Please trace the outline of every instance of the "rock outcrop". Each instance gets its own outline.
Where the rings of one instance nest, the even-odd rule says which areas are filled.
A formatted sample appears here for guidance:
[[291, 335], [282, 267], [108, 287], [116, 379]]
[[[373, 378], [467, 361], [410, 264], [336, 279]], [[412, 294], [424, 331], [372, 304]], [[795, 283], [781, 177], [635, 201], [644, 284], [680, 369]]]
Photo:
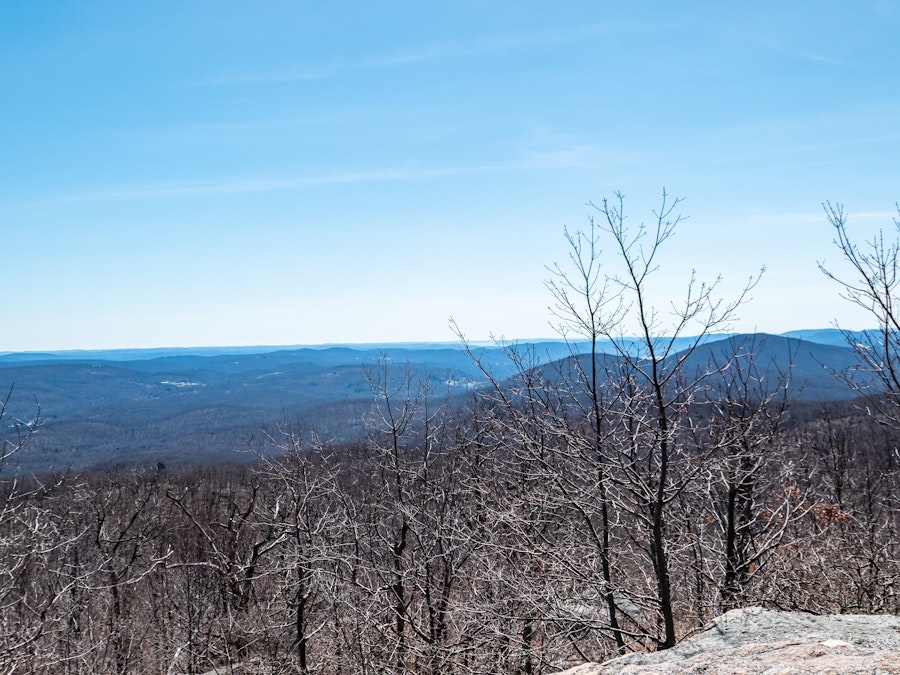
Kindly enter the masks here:
[[831, 674], [900, 675], [900, 617], [873, 615], [832, 615], [824, 616], [749, 608], [730, 611], [714, 620], [709, 628], [672, 649], [660, 652], [631, 654], [600, 664], [586, 664], [564, 671], [564, 675], [669, 675], [695, 673], [723, 675], [818, 675]]

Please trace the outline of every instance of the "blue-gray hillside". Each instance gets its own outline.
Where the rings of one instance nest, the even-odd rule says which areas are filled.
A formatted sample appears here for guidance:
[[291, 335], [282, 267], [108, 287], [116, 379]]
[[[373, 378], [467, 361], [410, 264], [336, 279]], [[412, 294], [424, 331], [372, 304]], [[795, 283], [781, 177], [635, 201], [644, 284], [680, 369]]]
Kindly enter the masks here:
[[[45, 354], [12, 354], [0, 356], [0, 391], [14, 386], [9, 418], [31, 419], [39, 403], [43, 422], [29, 452], [18, 458], [20, 470], [33, 471], [54, 468], [217, 461], [254, 458], [247, 450], [262, 431], [283, 420], [300, 421], [330, 443], [353, 442], [363, 434], [363, 419], [374, 398], [367, 377], [379, 362], [396, 383], [410, 373], [415, 386], [428, 381], [431, 397], [463, 396], [485, 383], [485, 376], [464, 351], [456, 347], [379, 346], [256, 350], [152, 350], [140, 359], [141, 351]], [[767, 383], [776, 383], [781, 373], [790, 373], [790, 395], [796, 399], [810, 401], [847, 400], [857, 394], [833, 374], [852, 367], [856, 360], [851, 348], [789, 337], [759, 336], [723, 336], [705, 341], [692, 354], [685, 367], [701, 371], [713, 363], [721, 363], [736, 345], [746, 353], [751, 349], [757, 374]], [[518, 344], [517, 349], [558, 376], [571, 367], [573, 350], [584, 367], [585, 345], [551, 341]], [[498, 382], [513, 376], [516, 369], [500, 348], [489, 346], [472, 349]], [[618, 356], [604, 353], [603, 368], [615, 369]]]
[[[688, 341], [676, 345], [674, 353], [662, 364], [663, 372], [671, 369], [676, 360], [683, 359], [682, 372], [689, 379], [702, 380], [710, 396], [720, 394], [727, 382], [740, 374], [750, 385], [750, 394], [764, 395], [786, 386], [789, 399], [800, 401], [838, 401], [851, 399], [860, 395], [858, 389], [851, 387], [843, 376], [851, 372], [857, 361], [854, 351], [846, 346], [838, 346], [776, 335], [755, 334], [751, 335], [732, 335], [716, 340], [708, 340], [696, 346], [689, 355], [678, 347], [689, 347]], [[574, 371], [575, 358], [582, 373], [589, 373], [590, 355], [583, 351], [575, 356], [542, 367], [546, 377], [554, 380], [560, 377], [570, 377]], [[601, 384], [608, 378], [615, 378], [621, 373], [623, 359], [619, 355], [603, 351], [597, 357], [598, 378]], [[637, 342], [624, 343], [624, 348], [632, 351], [633, 364], [641, 365], [644, 354]], [[859, 374], [853, 373], [854, 379], [862, 386], [868, 381]]]
[[[710, 364], [725, 364], [731, 354], [738, 354], [738, 362], [732, 367], [740, 367], [746, 370], [752, 366], [754, 375], [763, 389], [770, 390], [783, 380], [787, 382], [789, 398], [800, 401], [836, 401], [850, 399], [859, 396], [859, 392], [850, 386], [840, 375], [849, 372], [857, 363], [856, 355], [850, 347], [818, 343], [790, 337], [763, 334], [734, 336], [726, 340], [702, 345], [697, 348], [686, 363], [689, 369], [702, 370]], [[853, 378], [862, 386], [868, 383], [865, 379], [857, 375]]]

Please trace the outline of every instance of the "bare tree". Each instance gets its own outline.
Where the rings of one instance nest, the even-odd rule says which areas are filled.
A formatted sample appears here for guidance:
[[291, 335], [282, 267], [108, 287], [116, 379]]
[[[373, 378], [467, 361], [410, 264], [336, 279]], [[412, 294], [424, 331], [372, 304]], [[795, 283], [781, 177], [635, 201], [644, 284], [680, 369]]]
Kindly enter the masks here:
[[[271, 653], [269, 658], [294, 667], [302, 674], [316, 670], [316, 654], [321, 661], [329, 649], [335, 649], [333, 626], [328, 626], [339, 591], [335, 582], [342, 557], [341, 536], [349, 526], [337, 495], [336, 469], [315, 434], [304, 431], [302, 425], [285, 422], [265, 437], [266, 449], [261, 453], [260, 464], [256, 472], [265, 482], [264, 499], [266, 505], [261, 516], [279, 534], [266, 573], [274, 580], [276, 591], [266, 604], [266, 615], [270, 620], [267, 631], [288, 636], [289, 654], [283, 657]], [[326, 646], [315, 649], [315, 639]]]
[[665, 191], [651, 226], [642, 224], [633, 230], [626, 222], [622, 194], [594, 206], [600, 217], [590, 221], [592, 231], [605, 235], [622, 270], [608, 275], [604, 287], [617, 296], [614, 319], [605, 323], [601, 332], [621, 360], [618, 382], [620, 430], [621, 503], [645, 532], [645, 538], [632, 539], [648, 557], [653, 570], [656, 612], [662, 626], [655, 642], [662, 649], [674, 646], [677, 638], [669, 556], [669, 507], [701, 470], [683, 441], [691, 405], [704, 390], [716, 368], [691, 371], [690, 360], [697, 348], [715, 333], [727, 329], [759, 277], [752, 278], [734, 300], [725, 301], [715, 296], [720, 277], [710, 283], [698, 282], [692, 274], [682, 299], [670, 301], [669, 321], [653, 303], [650, 291], [651, 276], [657, 271], [659, 254], [683, 218], [675, 212], [682, 199], [670, 200]]
[[[197, 550], [177, 551], [167, 565], [168, 569], [196, 570], [213, 579], [211, 597], [203, 597], [201, 601], [214, 607], [216, 615], [213, 619], [214, 639], [204, 645], [198, 642], [193, 627], [187, 631], [189, 649], [201, 649], [203, 658], [211, 665], [230, 664], [239, 662], [255, 652], [260, 635], [264, 634], [266, 627], [257, 620], [258, 592], [268, 555], [280, 544], [284, 535], [270, 519], [261, 515], [263, 499], [267, 491], [260, 477], [251, 474], [242, 476], [240, 481], [214, 482], [208, 480], [176, 490], [167, 489], [166, 496], [182, 515], [189, 531], [196, 537]], [[201, 578], [188, 575], [187, 579], [194, 584]], [[193, 604], [189, 601], [185, 611], [194, 612]]]
[[[704, 472], [699, 510], [687, 512], [684, 525], [696, 550], [694, 571], [711, 580], [711, 587], [718, 592], [717, 611], [728, 611], [749, 601], [759, 603], [763, 598], [751, 596], [750, 587], [755, 577], [762, 575], [770, 559], [782, 544], [789, 526], [803, 516], [807, 510], [799, 506], [801, 492], [793, 483], [793, 471], [790, 449], [782, 437], [782, 428], [789, 403], [790, 365], [783, 371], [774, 363], [761, 363], [760, 353], [765, 345], [765, 338], [753, 337], [739, 341], [733, 338], [717, 343], [727, 367], [714, 366], [718, 373], [705, 400], [699, 402], [694, 426], [697, 446], [715, 449]], [[697, 612], [700, 625], [709, 619], [704, 612]]]
[[[592, 220], [588, 232], [577, 231], [574, 235], [566, 229], [565, 237], [569, 247], [569, 266], [563, 268], [558, 263], [549, 268], [552, 277], [545, 283], [556, 304], [549, 309], [558, 320], [557, 331], [568, 340], [570, 334], [588, 342], [588, 365], [578, 358], [578, 344], [572, 344], [574, 366], [569, 378], [581, 392], [573, 400], [580, 401], [587, 397], [588, 407], [586, 413], [589, 448], [587, 453], [578, 453], [579, 458], [587, 461], [595, 477], [596, 493], [589, 502], [579, 501], [580, 508], [590, 539], [596, 543], [601, 570], [603, 594], [610, 628], [619, 652], [624, 652], [625, 642], [619, 623], [610, 549], [612, 524], [609, 478], [610, 451], [606, 446], [607, 426], [603, 381], [608, 380], [600, 362], [599, 341], [613, 330], [624, 309], [622, 295], [610, 291], [611, 278], [602, 274], [600, 240], [603, 231]], [[591, 515], [596, 512], [600, 514], [598, 524]]]
[[[823, 206], [828, 221], [834, 231], [834, 243], [851, 270], [846, 277], [820, 262], [819, 269], [838, 284], [843, 298], [864, 311], [874, 321], [874, 329], [856, 333], [848, 330], [843, 330], [848, 344], [856, 353], [859, 365], [843, 374], [848, 382], [866, 396], [872, 406], [886, 422], [900, 427], [900, 296], [900, 238], [886, 239], [882, 229], [871, 239], [860, 244], [851, 237], [847, 229], [848, 219], [842, 205], [826, 202]], [[900, 236], [900, 205], [896, 205], [898, 215], [893, 221], [895, 236]]]
[[[879, 423], [900, 430], [900, 204], [894, 204], [898, 215], [893, 218], [892, 235], [881, 229], [870, 239], [860, 243], [851, 236], [848, 227], [848, 217], [841, 204], [826, 202], [823, 206], [826, 217], [834, 232], [834, 244], [849, 268], [846, 275], [820, 262], [819, 270], [838, 284], [843, 298], [860, 309], [874, 324], [870, 329], [856, 332], [844, 329], [847, 344], [856, 352], [857, 364], [840, 375], [866, 399], [866, 412], [874, 415]], [[881, 608], [886, 605], [886, 595], [892, 595], [897, 582], [895, 536], [883, 541], [882, 533], [895, 533], [898, 511], [894, 495], [897, 475], [895, 467], [900, 459], [895, 445], [889, 444], [885, 458], [877, 458], [880, 442], [870, 443], [868, 451], [860, 452], [858, 431], [844, 425], [826, 427], [820, 457], [825, 475], [831, 485], [835, 512], [842, 520], [838, 522], [844, 536], [854, 523], [865, 533], [853, 548], [854, 558], [862, 551], [868, 551], [869, 555], [856, 566], [861, 572], [852, 584], [865, 591], [856, 602], [863, 606]], [[849, 432], [852, 440], [842, 438]]]
[[77, 539], [66, 526], [65, 519], [51, 504], [64, 480], [48, 476], [44, 481], [21, 475], [14, 469], [17, 456], [26, 450], [40, 423], [40, 407], [35, 405], [34, 415], [29, 418], [14, 417], [11, 411], [12, 386], [0, 405], [0, 424], [3, 428], [0, 437], [0, 669], [11, 672], [28, 667], [32, 663], [43, 663], [48, 635], [57, 634], [66, 627], [57, 610], [74, 582], [70, 575], [53, 575], [52, 571], [56, 562]]
[[[877, 421], [854, 406], [845, 404], [842, 412], [835, 406], [824, 406], [817, 418], [803, 430], [811, 453], [809, 472], [814, 478], [815, 500], [805, 526], [817, 534], [818, 541], [815, 547], [822, 562], [812, 567], [817, 581], [831, 588], [827, 595], [836, 611], [872, 612], [895, 611], [900, 577], [897, 532], [900, 516], [896, 503], [897, 487], [897, 430]], [[843, 564], [834, 566], [833, 559], [840, 559]]]
[[[571, 342], [572, 358], [557, 368], [540, 367], [514, 349], [506, 350], [518, 372], [510, 382], [499, 382], [482, 366], [491, 384], [490, 398], [498, 436], [523, 463], [523, 475], [553, 487], [538, 510], [545, 531], [533, 524], [534, 542], [547, 544], [574, 520], [580, 522], [581, 540], [594, 543], [590, 558], [598, 562], [593, 581], [602, 599], [606, 619], [602, 627], [580, 621], [582, 628], [605, 631], [620, 652], [628, 640], [648, 638], [657, 649], [674, 646], [677, 637], [670, 546], [674, 536], [672, 506], [697, 480], [714, 449], [693, 444], [692, 409], [706, 395], [712, 376], [728, 366], [728, 362], [697, 368], [692, 357], [712, 334], [726, 329], [759, 277], [752, 277], [735, 299], [727, 303], [716, 296], [719, 279], [705, 285], [691, 276], [682, 300], [670, 301], [668, 313], [655, 308], [650, 286], [662, 251], [681, 219], [675, 212], [681, 200], [670, 200], [665, 192], [652, 225], [632, 228], [626, 223], [622, 194], [593, 207], [600, 216], [590, 218], [587, 232], [566, 233], [570, 263], [551, 266], [548, 287], [555, 302], [551, 309], [558, 331]], [[540, 552], [546, 560], [556, 559], [583, 583], [591, 576], [570, 559], [545, 546]], [[552, 511], [559, 520], [547, 520]]]

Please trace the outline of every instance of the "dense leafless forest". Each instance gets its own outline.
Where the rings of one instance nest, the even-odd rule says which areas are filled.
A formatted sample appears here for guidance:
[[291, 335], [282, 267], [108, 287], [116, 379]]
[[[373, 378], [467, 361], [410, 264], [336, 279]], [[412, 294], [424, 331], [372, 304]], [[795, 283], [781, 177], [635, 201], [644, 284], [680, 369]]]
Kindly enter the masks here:
[[[602, 204], [589, 230], [570, 235], [571, 260], [552, 270], [548, 284], [560, 330], [590, 347], [546, 366], [528, 350], [506, 349], [514, 375], [500, 379], [485, 364], [482, 384], [465, 397], [447, 398], [412, 371], [379, 362], [368, 369], [372, 403], [365, 409], [365, 438], [354, 444], [335, 444], [317, 435], [314, 420], [287, 420], [258, 439], [256, 463], [6, 477], [0, 497], [0, 668], [9, 673], [200, 673], [239, 664], [249, 673], [543, 673], [627, 651], [668, 648], [725, 609], [750, 605], [815, 612], [899, 612], [898, 384], [894, 379], [897, 331], [889, 314], [875, 315], [883, 329], [856, 346], [868, 388], [851, 403], [794, 403], [789, 395], [790, 367], [776, 375], [759, 360], [761, 340], [728, 340], [702, 367], [690, 358], [706, 336], [725, 327], [744, 299], [716, 300], [716, 286], [691, 282], [671, 314], [652, 310], [646, 292], [661, 247], [677, 222], [665, 202], [654, 225], [631, 232], [625, 226], [620, 203]], [[28, 448], [40, 424], [14, 419], [5, 411], [7, 465]], [[887, 286], [843, 284], [844, 292], [864, 303], [893, 294], [893, 279]], [[846, 257], [866, 279], [879, 273], [851, 242], [838, 238]], [[602, 241], [624, 266], [616, 276], [598, 268]], [[589, 348], [602, 338], [622, 347], [611, 355]], [[874, 251], [880, 262], [896, 263], [896, 247]], [[844, 234], [842, 212], [828, 211], [839, 237]], [[688, 348], [675, 351], [673, 339], [697, 335]], [[624, 325], [641, 341], [623, 341]]]

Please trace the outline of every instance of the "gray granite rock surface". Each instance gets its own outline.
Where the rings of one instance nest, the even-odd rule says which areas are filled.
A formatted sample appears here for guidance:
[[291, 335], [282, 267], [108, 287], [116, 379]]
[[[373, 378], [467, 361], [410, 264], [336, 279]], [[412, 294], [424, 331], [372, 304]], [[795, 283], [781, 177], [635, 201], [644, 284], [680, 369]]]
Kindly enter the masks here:
[[600, 664], [586, 664], [564, 671], [565, 675], [671, 675], [691, 673], [713, 675], [840, 675], [900, 675], [900, 617], [876, 615], [830, 615], [824, 616], [748, 608], [734, 610], [715, 619], [707, 629], [670, 650], [646, 654], [631, 654]]

